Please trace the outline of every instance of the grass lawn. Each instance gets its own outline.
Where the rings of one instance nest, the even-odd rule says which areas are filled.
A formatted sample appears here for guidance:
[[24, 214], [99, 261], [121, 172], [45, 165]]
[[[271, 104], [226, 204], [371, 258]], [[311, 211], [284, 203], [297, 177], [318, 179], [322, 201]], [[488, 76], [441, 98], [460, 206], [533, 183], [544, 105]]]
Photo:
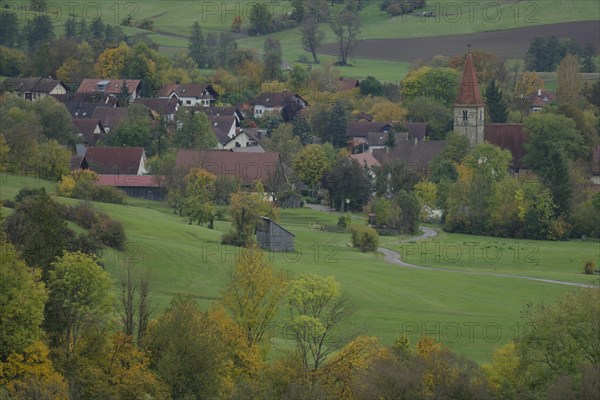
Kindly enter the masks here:
[[600, 243], [596, 240], [573, 240], [562, 242], [523, 240], [448, 233], [441, 231], [435, 238], [417, 242], [399, 243], [396, 238], [386, 237], [381, 238], [381, 246], [398, 251], [402, 254], [402, 260], [408, 263], [433, 267], [488, 273], [497, 273], [590, 284], [599, 284], [598, 276], [583, 275], [583, 262], [592, 258], [600, 266]]
[[[378, 255], [361, 253], [347, 246], [350, 234], [325, 232], [308, 228], [311, 221], [333, 225], [337, 220], [337, 214], [303, 209], [281, 210], [281, 224], [296, 234], [296, 244], [300, 250], [297, 255], [270, 254], [275, 267], [294, 275], [307, 272], [335, 276], [356, 303], [357, 312], [350, 322], [348, 328], [381, 338], [383, 344], [390, 345], [399, 333], [407, 334], [414, 345], [420, 334], [435, 336], [458, 352], [478, 362], [489, 362], [491, 352], [517, 335], [522, 324], [518, 313], [526, 303], [549, 303], [566, 291], [575, 289], [559, 285], [490, 276], [476, 276], [401, 268], [387, 263]], [[107, 269], [116, 279], [124, 262], [130, 262], [150, 273], [153, 303], [163, 308], [175, 294], [192, 295], [204, 310], [220, 298], [231, 272], [237, 248], [220, 246], [220, 235], [230, 227], [227, 222], [217, 222], [214, 230], [188, 224], [162, 204], [131, 199], [129, 205], [95, 204], [123, 224], [128, 237], [128, 244], [125, 252], [105, 251], [103, 255]], [[23, 182], [18, 176], [4, 175], [1, 181], [0, 198], [12, 198], [22, 186], [43, 186], [52, 191], [53, 184], [34, 180]], [[591, 252], [594, 243], [568, 242], [556, 253], [579, 260], [581, 252]], [[289, 345], [276, 329], [274, 352]], [[546, 260], [544, 253], [554, 247], [556, 243], [540, 242], [544, 247], [539, 256]], [[76, 200], [56, 197], [59, 202], [73, 204]], [[281, 309], [280, 317], [285, 318], [285, 310]], [[541, 263], [536, 269], [544, 270]], [[576, 246], [571, 250], [568, 245]]]

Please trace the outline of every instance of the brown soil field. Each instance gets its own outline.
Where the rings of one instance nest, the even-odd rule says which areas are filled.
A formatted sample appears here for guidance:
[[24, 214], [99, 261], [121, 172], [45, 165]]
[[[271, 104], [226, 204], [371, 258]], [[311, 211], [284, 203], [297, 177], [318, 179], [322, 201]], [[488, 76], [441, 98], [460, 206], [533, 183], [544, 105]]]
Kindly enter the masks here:
[[[436, 55], [452, 56], [465, 53], [469, 42], [473, 48], [496, 53], [500, 57], [504, 59], [520, 59], [525, 57], [531, 41], [536, 37], [547, 37], [554, 35], [560, 38], [571, 38], [577, 40], [581, 45], [591, 40], [597, 51], [600, 47], [600, 21], [588, 21], [541, 25], [507, 30], [456, 35], [415, 38], [395, 39], [368, 39], [360, 41], [352, 53], [354, 57], [385, 60], [389, 61], [414, 62], [418, 60], [429, 60]], [[337, 55], [339, 46], [336, 42], [319, 47], [319, 53], [331, 55]]]

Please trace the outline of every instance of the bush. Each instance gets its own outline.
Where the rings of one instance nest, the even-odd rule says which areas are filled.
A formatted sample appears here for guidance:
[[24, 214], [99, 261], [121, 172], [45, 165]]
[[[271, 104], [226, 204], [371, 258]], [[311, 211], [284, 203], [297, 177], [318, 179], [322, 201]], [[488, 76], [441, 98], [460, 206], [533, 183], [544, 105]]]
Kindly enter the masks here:
[[351, 214], [347, 213], [344, 214], [339, 217], [339, 218], [337, 222], [337, 226], [340, 228], [347, 228], [351, 225], [352, 221], [352, 217]]
[[45, 188], [28, 188], [26, 187], [21, 189], [15, 197], [14, 201], [15, 203], [19, 203], [24, 199], [31, 196], [46, 195], [46, 193]]
[[118, 204], [125, 204], [126, 194], [122, 191], [116, 188], [108, 186], [95, 186], [95, 187], [92, 193], [92, 200], [100, 202]]
[[91, 236], [98, 241], [108, 246], [123, 251], [126, 240], [125, 232], [121, 223], [104, 216], [99, 219], [99, 221], [92, 225], [90, 232]]
[[584, 262], [584, 273], [589, 275], [593, 275], [595, 272], [595, 261], [591, 259]]
[[79, 226], [86, 229], [90, 229], [93, 224], [97, 223], [100, 217], [100, 212], [94, 208], [90, 203], [86, 202], [82, 202], [69, 208], [68, 219], [74, 222]]
[[352, 240], [353, 246], [359, 248], [363, 252], [374, 252], [377, 250], [379, 241], [379, 236], [377, 232], [372, 228], [363, 226], [354, 225], [351, 226], [352, 236]]

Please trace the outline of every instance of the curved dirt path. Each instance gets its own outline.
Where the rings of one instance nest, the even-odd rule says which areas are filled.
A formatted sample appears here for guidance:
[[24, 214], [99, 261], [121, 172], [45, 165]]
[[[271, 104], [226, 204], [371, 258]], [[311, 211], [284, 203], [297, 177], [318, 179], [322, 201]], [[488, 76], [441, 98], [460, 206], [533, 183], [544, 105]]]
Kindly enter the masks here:
[[[591, 288], [597, 288], [598, 285], [585, 284], [541, 278], [507, 274], [459, 270], [448, 268], [444, 268], [430, 267], [407, 263], [403, 261], [399, 252], [380, 247], [379, 246], [378, 252], [382, 253], [386, 262], [406, 268], [434, 271], [438, 271], [471, 275], [488, 276], [521, 279], [553, 284], [557, 284], [569, 286]], [[420, 236], [400, 241], [400, 243], [404, 243], [428, 239], [436, 236], [438, 232], [433, 229], [426, 227], [420, 227], [423, 234]]]

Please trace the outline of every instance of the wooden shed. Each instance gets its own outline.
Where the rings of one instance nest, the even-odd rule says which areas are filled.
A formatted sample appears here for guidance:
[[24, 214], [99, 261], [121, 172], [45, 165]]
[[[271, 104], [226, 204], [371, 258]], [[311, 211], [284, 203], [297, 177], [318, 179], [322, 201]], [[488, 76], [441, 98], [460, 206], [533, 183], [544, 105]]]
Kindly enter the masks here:
[[266, 217], [262, 217], [262, 223], [258, 224], [256, 232], [257, 240], [260, 247], [275, 252], [294, 252], [294, 239], [295, 235], [277, 223]]

